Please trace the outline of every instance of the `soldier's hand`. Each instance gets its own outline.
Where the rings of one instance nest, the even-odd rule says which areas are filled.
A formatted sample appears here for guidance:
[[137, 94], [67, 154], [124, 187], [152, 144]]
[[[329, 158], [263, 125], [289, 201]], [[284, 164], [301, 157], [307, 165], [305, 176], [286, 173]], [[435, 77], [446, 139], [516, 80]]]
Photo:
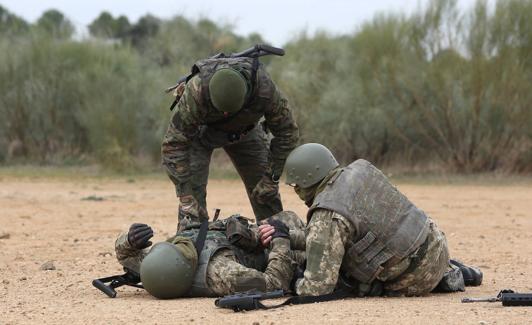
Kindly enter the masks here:
[[137, 223], [131, 224], [128, 234], [128, 240], [130, 245], [134, 248], [139, 249], [143, 249], [152, 245], [152, 242], [148, 240], [153, 236], [153, 231], [151, 227], [145, 224]]
[[264, 247], [268, 246], [273, 239], [278, 238], [289, 238], [289, 229], [282, 221], [269, 218], [267, 223], [263, 224], [259, 226], [259, 233], [261, 242]]
[[274, 181], [272, 175], [265, 174], [261, 179], [256, 185], [252, 192], [251, 196], [260, 204], [264, 204], [270, 201], [275, 198], [278, 193], [279, 186], [278, 181]]
[[259, 226], [259, 229], [260, 241], [263, 246], [266, 247], [268, 246], [272, 239], [272, 235], [275, 231], [274, 227], [266, 223]]

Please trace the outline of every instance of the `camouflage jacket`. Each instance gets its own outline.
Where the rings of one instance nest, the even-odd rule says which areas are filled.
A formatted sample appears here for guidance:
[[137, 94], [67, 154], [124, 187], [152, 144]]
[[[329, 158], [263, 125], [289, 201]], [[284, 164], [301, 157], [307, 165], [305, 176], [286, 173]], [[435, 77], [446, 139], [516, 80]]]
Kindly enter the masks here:
[[[331, 293], [340, 283], [339, 279], [348, 280], [349, 284], [361, 295], [370, 288], [367, 284], [359, 283], [348, 278], [352, 266], [356, 265], [356, 261], [347, 256], [346, 249], [350, 245], [350, 241], [356, 234], [356, 228], [348, 219], [337, 213], [326, 209], [315, 209], [306, 228], [306, 255], [307, 259], [304, 277], [296, 282], [296, 294], [301, 295], [319, 295]], [[384, 293], [388, 295], [402, 295], [411, 296], [427, 294], [433, 289], [441, 279], [448, 266], [449, 255], [446, 240], [444, 235], [430, 219], [429, 222], [430, 226], [424, 254], [417, 251], [396, 264], [390, 265], [385, 264], [376, 279], [384, 283]]]
[[212, 127], [225, 132], [241, 133], [251, 126], [256, 125], [260, 118], [264, 118], [266, 124], [273, 136], [270, 146], [269, 168], [268, 172], [281, 175], [286, 158], [290, 152], [297, 144], [299, 136], [298, 128], [294, 120], [286, 98], [282, 95], [264, 68], [260, 65], [257, 71], [255, 86], [250, 99], [239, 113], [228, 117], [214, 108], [208, 99], [204, 97], [206, 79], [214, 73], [216, 66], [216, 59], [198, 61], [197, 65], [214, 65], [210, 73], [198, 73], [187, 82], [183, 94], [177, 104], [170, 122], [162, 144], [162, 162], [170, 178], [175, 185], [177, 196], [192, 194], [189, 182], [190, 176], [190, 157], [191, 143], [196, 137], [200, 137], [200, 128]]

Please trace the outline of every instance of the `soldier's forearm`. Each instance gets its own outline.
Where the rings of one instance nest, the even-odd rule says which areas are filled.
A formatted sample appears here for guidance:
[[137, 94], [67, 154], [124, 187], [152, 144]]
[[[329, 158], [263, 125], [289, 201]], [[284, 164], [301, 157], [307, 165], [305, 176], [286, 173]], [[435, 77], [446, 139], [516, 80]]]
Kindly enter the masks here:
[[115, 250], [117, 259], [127, 258], [128, 257], [134, 255], [138, 250], [134, 248], [129, 244], [128, 237], [128, 232], [125, 232], [120, 234], [120, 235], [115, 242]]
[[296, 263], [290, 258], [290, 241], [286, 238], [275, 238], [272, 242], [272, 248], [268, 258], [268, 265], [264, 273], [265, 274], [267, 290], [269, 291], [279, 289], [289, 290], [289, 286], [292, 279]]
[[285, 133], [280, 136], [276, 136], [271, 140], [270, 149], [270, 161], [272, 173], [279, 176], [282, 173], [286, 159], [289, 154], [297, 145], [299, 137], [297, 131], [290, 131], [290, 133]]
[[116, 256], [118, 261], [121, 265], [130, 269], [138, 273], [140, 269], [140, 264], [147, 253], [149, 249], [140, 250], [133, 247], [129, 244], [128, 237], [128, 233], [126, 232], [120, 235], [117, 239], [115, 243], [115, 248]]
[[305, 234], [304, 230], [291, 229], [290, 232], [290, 246], [291, 250], [305, 250], [306, 245], [305, 238]]
[[331, 211], [323, 210], [318, 210], [313, 214], [308, 226], [308, 233], [306, 243], [306, 253], [307, 261], [305, 273], [305, 277], [296, 283], [296, 291], [298, 295], [319, 295], [331, 293], [334, 289], [337, 281], [345, 250], [345, 244], [352, 234], [352, 230], [347, 220]]
[[270, 166], [274, 174], [279, 175], [282, 171], [286, 159], [288, 155], [297, 145], [299, 138], [299, 130], [292, 115], [292, 113], [287, 100], [277, 90], [275, 97], [272, 101], [272, 109], [265, 114], [266, 122], [270, 131], [274, 137], [271, 142], [270, 147]]

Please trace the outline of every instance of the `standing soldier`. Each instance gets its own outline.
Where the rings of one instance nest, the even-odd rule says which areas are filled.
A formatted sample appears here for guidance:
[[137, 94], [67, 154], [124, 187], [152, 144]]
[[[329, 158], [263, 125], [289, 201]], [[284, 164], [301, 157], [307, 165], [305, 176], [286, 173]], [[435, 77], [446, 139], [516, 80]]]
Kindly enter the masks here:
[[[437, 287], [442, 291], [464, 291], [464, 285], [481, 285], [482, 274], [479, 270], [449, 259], [449, 253], [445, 235], [429, 217], [391, 184], [381, 171], [365, 160], [359, 159], [345, 167], [340, 167], [331, 152], [321, 144], [309, 143], [296, 148], [288, 157], [286, 164], [287, 181], [309, 208], [307, 215], [308, 222], [306, 232], [306, 269], [303, 277], [297, 281], [295, 289], [298, 295], [316, 296], [331, 293], [340, 282], [354, 284], [359, 295], [396, 295], [415, 296], [427, 294]], [[261, 235], [263, 242], [268, 240], [267, 233]]]
[[[213, 149], [222, 147], [229, 156], [243, 181], [257, 221], [265, 219], [283, 210], [278, 188], [278, 183], [287, 155], [296, 146], [298, 139], [298, 129], [287, 102], [256, 57], [222, 57], [199, 60], [194, 66], [187, 82], [179, 85], [175, 90], [179, 98], [162, 144], [162, 157], [165, 168], [176, 189], [176, 193], [180, 200], [178, 219], [179, 229], [193, 222], [198, 222], [207, 218], [206, 205], [206, 187], [208, 179], [209, 165]], [[274, 139], [268, 140], [268, 130], [272, 133]]]

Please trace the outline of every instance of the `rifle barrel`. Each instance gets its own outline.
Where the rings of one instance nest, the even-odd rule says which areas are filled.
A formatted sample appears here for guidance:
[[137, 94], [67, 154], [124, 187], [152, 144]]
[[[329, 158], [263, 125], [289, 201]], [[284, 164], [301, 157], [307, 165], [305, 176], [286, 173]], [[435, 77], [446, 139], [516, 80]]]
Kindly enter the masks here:
[[497, 302], [501, 300], [498, 298], [493, 297], [485, 298], [471, 298], [465, 297], [467, 298], [462, 298], [461, 302], [464, 303], [484, 302]]

